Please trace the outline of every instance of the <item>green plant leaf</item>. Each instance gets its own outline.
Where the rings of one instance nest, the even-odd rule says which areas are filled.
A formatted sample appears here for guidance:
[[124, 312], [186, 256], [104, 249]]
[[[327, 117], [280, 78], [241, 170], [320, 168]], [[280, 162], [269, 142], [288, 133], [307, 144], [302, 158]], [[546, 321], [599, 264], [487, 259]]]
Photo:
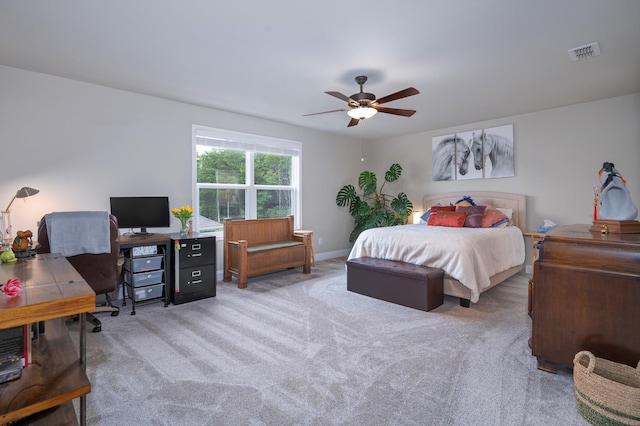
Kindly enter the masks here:
[[388, 182], [393, 182], [399, 179], [402, 173], [402, 167], [398, 164], [396, 163], [395, 162], [385, 174], [385, 181]]
[[391, 207], [398, 215], [407, 217], [411, 215], [413, 209], [413, 205], [406, 195], [405, 193], [399, 193], [397, 197], [391, 202]]
[[369, 171], [364, 171], [359, 175], [358, 184], [363, 193], [363, 198], [367, 198], [370, 195], [376, 193], [377, 183], [377, 178], [375, 174]]
[[354, 185], [346, 185], [341, 188], [336, 197], [336, 202], [339, 207], [343, 207], [352, 203], [352, 202], [357, 196]]

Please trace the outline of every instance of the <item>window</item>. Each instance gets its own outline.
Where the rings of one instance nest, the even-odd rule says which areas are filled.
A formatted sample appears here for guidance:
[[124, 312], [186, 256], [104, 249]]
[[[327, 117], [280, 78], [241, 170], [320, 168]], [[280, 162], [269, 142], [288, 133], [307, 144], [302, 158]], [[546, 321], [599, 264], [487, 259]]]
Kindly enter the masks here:
[[301, 143], [297, 142], [194, 125], [193, 130], [193, 206], [196, 212], [195, 219], [195, 228], [201, 232], [221, 231], [224, 218], [239, 219], [267, 218], [294, 215], [296, 228], [300, 227], [300, 167]]

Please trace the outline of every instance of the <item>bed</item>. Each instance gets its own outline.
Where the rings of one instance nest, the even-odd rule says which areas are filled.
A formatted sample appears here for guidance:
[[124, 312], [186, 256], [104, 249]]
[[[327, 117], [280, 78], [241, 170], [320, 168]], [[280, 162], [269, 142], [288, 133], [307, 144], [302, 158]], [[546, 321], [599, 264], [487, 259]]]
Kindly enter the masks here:
[[422, 205], [422, 212], [426, 211], [433, 206], [454, 204], [467, 195], [477, 204], [512, 210], [511, 225], [497, 228], [455, 228], [440, 226], [428, 226], [424, 223], [372, 229], [364, 231], [357, 239], [349, 255], [348, 260], [365, 256], [411, 263], [440, 268], [445, 271], [444, 284], [444, 294], [460, 298], [460, 305], [467, 307], [479, 300], [480, 294], [488, 290], [524, 269], [525, 265], [525, 244], [523, 234], [526, 223], [526, 196], [519, 194], [483, 191], [454, 192], [425, 196]]

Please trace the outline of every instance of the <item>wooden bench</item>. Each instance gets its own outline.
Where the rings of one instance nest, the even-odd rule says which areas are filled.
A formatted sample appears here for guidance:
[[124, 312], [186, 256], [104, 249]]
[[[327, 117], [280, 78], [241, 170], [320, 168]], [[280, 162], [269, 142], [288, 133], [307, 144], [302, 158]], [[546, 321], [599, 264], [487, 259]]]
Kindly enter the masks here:
[[444, 303], [443, 286], [444, 271], [442, 269], [396, 261], [366, 257], [347, 260], [347, 290], [397, 304], [425, 311], [431, 311]]
[[309, 274], [311, 270], [310, 258], [311, 248], [311, 237], [307, 235], [295, 235], [294, 230], [294, 216], [289, 217], [245, 220], [239, 220], [225, 219], [224, 224], [224, 259], [223, 282], [231, 281], [233, 275], [238, 278], [238, 288], [246, 288], [248, 277], [302, 266], [302, 273]]

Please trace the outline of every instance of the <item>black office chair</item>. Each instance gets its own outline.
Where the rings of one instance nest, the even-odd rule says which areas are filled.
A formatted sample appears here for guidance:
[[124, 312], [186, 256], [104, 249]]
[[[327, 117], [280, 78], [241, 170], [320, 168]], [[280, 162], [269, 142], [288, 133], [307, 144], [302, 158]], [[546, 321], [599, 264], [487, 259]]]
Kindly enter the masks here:
[[[111, 312], [111, 316], [118, 316], [119, 308], [113, 305], [111, 299], [111, 293], [117, 290], [118, 279], [120, 275], [119, 268], [119, 258], [118, 225], [116, 216], [109, 215], [109, 237], [111, 249], [109, 253], [99, 254], [92, 254], [88, 253], [67, 257], [71, 264], [80, 274], [97, 295], [104, 295], [106, 302], [96, 305], [96, 309], [87, 315], [87, 320], [94, 325], [93, 332], [101, 332], [101, 321], [92, 314], [99, 312]], [[41, 219], [38, 231], [38, 244], [36, 248], [36, 253], [50, 253], [50, 247], [49, 238], [47, 230], [46, 215]]]

